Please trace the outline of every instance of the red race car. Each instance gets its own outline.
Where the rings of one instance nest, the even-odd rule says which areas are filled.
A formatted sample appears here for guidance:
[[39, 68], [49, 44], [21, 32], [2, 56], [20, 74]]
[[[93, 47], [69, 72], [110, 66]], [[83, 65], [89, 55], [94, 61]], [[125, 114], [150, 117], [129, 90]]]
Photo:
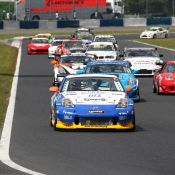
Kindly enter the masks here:
[[39, 38], [35, 37], [37, 38], [34, 37], [29, 43], [27, 47], [27, 53], [30, 54], [48, 54], [48, 48], [52, 45], [49, 43], [49, 39], [47, 38]]
[[153, 92], [156, 93], [156, 91], [158, 95], [163, 94], [174, 94], [175, 92], [175, 61], [168, 61], [164, 63], [163, 62], [161, 69], [157, 70], [154, 74], [153, 87]]

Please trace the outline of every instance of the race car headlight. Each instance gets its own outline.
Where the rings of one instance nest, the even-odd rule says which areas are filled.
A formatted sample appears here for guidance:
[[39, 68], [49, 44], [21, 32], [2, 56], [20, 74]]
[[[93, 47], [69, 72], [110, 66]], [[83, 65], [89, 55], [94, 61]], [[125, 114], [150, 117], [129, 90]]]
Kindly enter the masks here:
[[136, 84], [136, 80], [133, 78], [129, 78], [127, 82], [128, 85], [135, 85]]
[[74, 107], [73, 103], [72, 102], [69, 98], [66, 98], [62, 99], [62, 106], [65, 107]]
[[164, 78], [167, 80], [173, 80], [175, 79], [171, 76], [168, 76]]
[[120, 108], [124, 108], [128, 107], [128, 99], [127, 98], [123, 98], [119, 100], [117, 107]]

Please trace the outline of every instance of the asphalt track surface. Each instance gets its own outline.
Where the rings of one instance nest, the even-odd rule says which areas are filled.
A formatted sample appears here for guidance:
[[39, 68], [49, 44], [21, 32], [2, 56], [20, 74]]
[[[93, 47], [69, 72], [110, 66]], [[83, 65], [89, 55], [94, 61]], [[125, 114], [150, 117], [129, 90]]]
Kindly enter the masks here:
[[[136, 110], [136, 132], [126, 132], [88, 131], [84, 132], [80, 131], [72, 131], [68, 132], [62, 131], [55, 132], [49, 125], [49, 107], [51, 94], [48, 89], [52, 81], [52, 68], [46, 55], [26, 55], [27, 40], [24, 40], [22, 47], [22, 55], [16, 102], [10, 149], [10, 156], [13, 161], [25, 167], [38, 172], [50, 175], [113, 175], [175, 175], [175, 141], [174, 137], [175, 129], [175, 95], [161, 96], [152, 93], [152, 77], [139, 78], [140, 84], [141, 102], [135, 104]], [[159, 49], [160, 53], [164, 54], [164, 60], [169, 59], [174, 59], [175, 52]], [[121, 49], [125, 46], [130, 47], [140, 46], [141, 45], [130, 41], [121, 40], [119, 43]]]

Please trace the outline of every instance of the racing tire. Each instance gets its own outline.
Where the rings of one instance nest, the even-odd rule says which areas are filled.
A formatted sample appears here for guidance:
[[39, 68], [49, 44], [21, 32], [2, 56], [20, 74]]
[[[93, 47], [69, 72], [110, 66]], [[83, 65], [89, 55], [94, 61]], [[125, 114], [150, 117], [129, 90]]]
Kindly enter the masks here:
[[133, 128], [128, 131], [134, 132], [136, 129], [135, 118], [135, 114], [132, 121], [133, 125]]
[[53, 127], [52, 120], [52, 113], [50, 113], [50, 126]]
[[157, 91], [156, 86], [155, 88], [154, 80], [153, 83], [153, 93], [156, 93]]
[[58, 128], [56, 128], [57, 120], [58, 119], [54, 119], [54, 123], [53, 127], [54, 131], [58, 131]]
[[138, 102], [140, 102], [140, 90], [138, 88], [137, 95], [139, 97], [137, 101]]
[[157, 84], [157, 94], [160, 95], [161, 95], [160, 88]]
[[168, 34], [165, 34], [165, 38], [168, 38]]
[[153, 39], [156, 39], [157, 37], [155, 33], [153, 36]]

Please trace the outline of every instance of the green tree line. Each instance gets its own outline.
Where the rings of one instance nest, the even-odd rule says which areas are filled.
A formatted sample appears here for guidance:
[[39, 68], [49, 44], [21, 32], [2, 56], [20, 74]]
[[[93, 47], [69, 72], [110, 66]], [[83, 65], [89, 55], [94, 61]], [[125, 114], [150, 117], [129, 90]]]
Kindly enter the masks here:
[[125, 14], [136, 15], [142, 16], [145, 17], [159, 17], [157, 16], [164, 17], [169, 17], [174, 16], [175, 0], [123, 0], [125, 5]]

